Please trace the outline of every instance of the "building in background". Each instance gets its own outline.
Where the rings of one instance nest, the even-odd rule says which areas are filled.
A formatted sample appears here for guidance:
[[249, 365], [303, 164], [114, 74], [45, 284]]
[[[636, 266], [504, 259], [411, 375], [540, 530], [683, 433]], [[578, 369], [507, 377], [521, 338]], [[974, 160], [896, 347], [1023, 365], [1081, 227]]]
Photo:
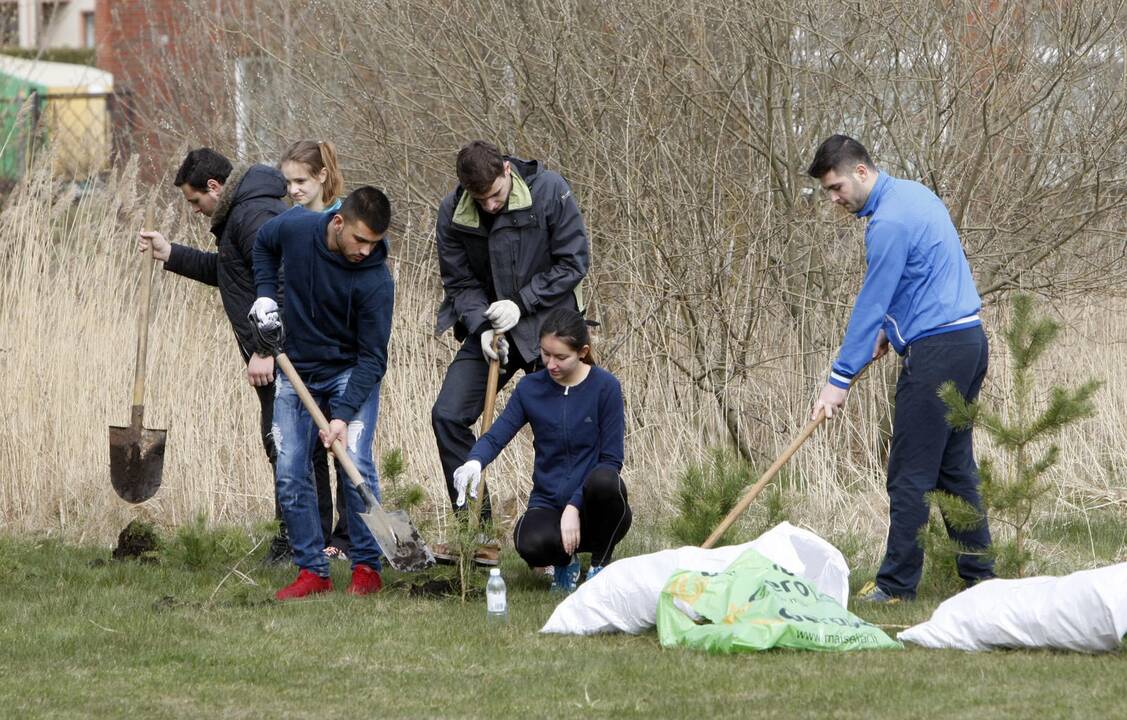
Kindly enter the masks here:
[[96, 0], [62, 0], [50, 3], [37, 0], [0, 0], [0, 189], [17, 180], [37, 157], [49, 156], [53, 175], [62, 178], [79, 179], [92, 177], [109, 169], [121, 150], [114, 131], [120, 114], [112, 74], [91, 66], [97, 41], [95, 16]]
[[131, 152], [138, 154], [142, 176], [149, 180], [156, 180], [166, 168], [166, 156], [172, 143], [160, 130], [162, 116], [170, 113], [191, 114], [194, 110], [186, 107], [167, 75], [186, 65], [179, 56], [176, 39], [182, 33], [190, 30], [183, 27], [190, 16], [188, 0], [97, 0], [95, 6], [96, 66], [114, 76], [117, 114], [114, 121], [115, 146], [122, 155]]
[[95, 10], [96, 0], [64, 0], [49, 2], [38, 0], [0, 0], [0, 47], [19, 47], [25, 49], [84, 48], [95, 48]]

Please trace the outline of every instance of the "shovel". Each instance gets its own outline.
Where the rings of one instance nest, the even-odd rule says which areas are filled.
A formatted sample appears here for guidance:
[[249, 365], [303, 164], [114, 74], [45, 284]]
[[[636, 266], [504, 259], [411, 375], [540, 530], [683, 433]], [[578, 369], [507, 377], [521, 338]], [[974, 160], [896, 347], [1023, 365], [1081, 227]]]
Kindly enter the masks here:
[[[499, 383], [500, 367], [500, 359], [489, 360], [484, 408], [481, 418], [479, 438], [485, 435], [491, 427], [494, 417], [496, 398]], [[469, 498], [468, 523], [471, 530], [475, 532], [481, 529], [481, 515], [484, 499], [489, 497], [484, 471], [483, 469], [476, 496], [472, 493]], [[489, 550], [500, 551], [500, 544], [487, 542], [479, 536], [478, 550], [474, 552], [474, 563], [483, 567], [492, 567], [498, 565], [498, 560], [490, 556]], [[460, 551], [457, 545], [439, 544], [436, 557], [439, 563], [453, 565], [459, 562]], [[494, 337], [492, 347], [496, 354], [503, 333], [497, 333]]]
[[[386, 512], [364, 481], [359, 471], [349, 457], [343, 443], [337, 438], [331, 448], [353, 485], [363, 497], [367, 511], [359, 515], [374, 536], [376, 542], [391, 566], [397, 570], [410, 572], [422, 570], [435, 563], [434, 556], [403, 510]], [[279, 351], [275, 356], [276, 363], [282, 370], [299, 396], [306, 409], [315, 421], [319, 429], [328, 431], [329, 423], [286, 355]]]
[[[826, 418], [824, 411], [820, 409], [817, 415], [805, 425], [798, 435], [759, 479], [756, 483], [749, 487], [743, 496], [707, 538], [701, 547], [707, 549], [712, 547], [736, 520], [750, 505], [775, 475], [789, 460], [822, 423]], [[875, 361], [875, 358], [867, 363], [854, 377], [852, 383], [855, 384]]]
[[[121, 498], [133, 504], [148, 500], [158, 491], [161, 482], [167, 430], [146, 429], [143, 424], [144, 406], [144, 393], [153, 257], [151, 247], [143, 254], [141, 284], [140, 311], [130, 426], [109, 426], [111, 484]], [[151, 225], [150, 215], [146, 211], [145, 228]]]
[[[500, 364], [500, 359], [491, 359], [489, 365], [485, 395], [485, 403], [481, 421], [479, 437], [484, 436], [490, 429], [494, 418], [496, 398], [499, 384]], [[470, 497], [470, 519], [471, 527], [476, 530], [479, 526], [480, 520], [481, 507], [488, 495], [488, 490], [483, 470], [480, 482], [478, 497]], [[496, 333], [493, 339], [492, 346], [494, 353], [498, 352], [500, 340], [504, 337], [502, 333]]]
[[701, 546], [703, 548], [712, 548], [734, 522], [750, 505], [775, 475], [810, 436], [825, 419], [824, 411], [819, 410], [818, 415], [807, 423], [799, 434], [761, 477], [756, 483], [749, 487], [743, 496], [713, 531]]

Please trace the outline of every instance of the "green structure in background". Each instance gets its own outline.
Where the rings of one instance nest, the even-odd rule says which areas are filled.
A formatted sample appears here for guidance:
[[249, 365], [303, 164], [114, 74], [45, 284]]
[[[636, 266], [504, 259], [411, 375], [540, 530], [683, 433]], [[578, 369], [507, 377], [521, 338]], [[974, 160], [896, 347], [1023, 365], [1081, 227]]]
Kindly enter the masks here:
[[110, 108], [114, 79], [110, 73], [88, 66], [17, 58], [0, 55], [0, 180], [13, 181], [22, 176], [32, 154], [48, 147], [52, 152], [52, 168], [55, 175], [70, 178], [91, 176], [108, 168], [113, 147]]

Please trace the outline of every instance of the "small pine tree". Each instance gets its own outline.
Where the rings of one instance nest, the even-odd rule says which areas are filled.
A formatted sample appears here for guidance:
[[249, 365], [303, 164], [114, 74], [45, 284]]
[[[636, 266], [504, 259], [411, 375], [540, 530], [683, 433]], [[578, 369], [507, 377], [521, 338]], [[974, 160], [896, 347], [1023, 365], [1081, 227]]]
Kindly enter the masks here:
[[388, 450], [383, 453], [380, 460], [380, 476], [381, 488], [389, 501], [387, 504], [395, 508], [409, 511], [419, 506], [425, 499], [425, 492], [421, 485], [414, 483], [406, 484], [402, 482], [406, 472], [406, 459], [402, 449], [397, 447]]
[[[680, 473], [676, 500], [677, 514], [670, 526], [671, 535], [677, 542], [687, 545], [700, 545], [734, 506], [738, 501], [742, 492], [751, 482], [752, 469], [748, 463], [731, 450], [722, 448], [715, 448], [710, 451], [707, 463], [691, 465]], [[715, 545], [721, 546], [733, 543], [734, 530], [730, 527]]]
[[[1059, 447], [1053, 443], [1040, 452], [1041, 445], [1070, 424], [1094, 414], [1093, 396], [1103, 383], [1092, 379], [1072, 390], [1056, 386], [1049, 387], [1047, 402], [1039, 403], [1034, 392], [1037, 379], [1034, 366], [1060, 333], [1060, 324], [1048, 317], [1036, 317], [1032, 299], [1027, 295], [1016, 295], [1013, 300], [1013, 312], [1010, 326], [1003, 336], [1013, 364], [1013, 395], [1006, 416], [986, 408], [978, 402], [967, 402], [952, 382], [945, 383], [938, 392], [948, 408], [947, 421], [954, 429], [960, 430], [977, 425], [984, 429], [1007, 458], [1004, 469], [988, 459], [982, 461], [979, 468], [983, 504], [992, 525], [1008, 528], [1005, 541], [995, 537], [989, 553], [994, 557], [999, 575], [1024, 577], [1031, 556], [1027, 543], [1029, 528], [1037, 503], [1050, 488], [1042, 477], [1059, 459]], [[980, 514], [962, 500], [943, 493], [931, 493], [930, 500], [939, 506], [949, 524], [956, 528], [969, 528], [981, 521]], [[924, 531], [923, 545], [926, 551], [948, 556], [965, 550], [946, 538], [939, 527], [933, 525]], [[1040, 413], [1035, 407], [1044, 404]]]
[[[725, 448], [713, 448], [706, 463], [689, 465], [678, 476], [677, 514], [670, 524], [670, 533], [676, 541], [686, 545], [699, 545], [705, 541], [740, 499], [758, 475], [753, 467], [733, 450]], [[715, 544], [719, 546], [737, 543], [741, 537], [753, 537], [790, 518], [783, 487], [788, 484], [788, 475], [783, 471], [775, 480], [775, 484], [765, 489], [757, 504], [749, 509], [747, 519], [730, 527]]]

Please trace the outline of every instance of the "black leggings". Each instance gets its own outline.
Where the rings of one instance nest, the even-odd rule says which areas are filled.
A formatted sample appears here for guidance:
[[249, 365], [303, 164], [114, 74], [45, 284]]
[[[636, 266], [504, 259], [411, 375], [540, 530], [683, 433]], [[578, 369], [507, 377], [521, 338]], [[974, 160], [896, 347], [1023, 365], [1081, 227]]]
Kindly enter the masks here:
[[[591, 565], [604, 565], [610, 562], [615, 547], [628, 531], [632, 521], [632, 513], [628, 503], [626, 487], [615, 471], [607, 469], [596, 469], [585, 479], [580, 517], [580, 543], [576, 553], [591, 552]], [[514, 532], [514, 543], [517, 551], [530, 567], [567, 565], [570, 559], [563, 546], [560, 525], [563, 510], [551, 508], [530, 508], [517, 522]]]

